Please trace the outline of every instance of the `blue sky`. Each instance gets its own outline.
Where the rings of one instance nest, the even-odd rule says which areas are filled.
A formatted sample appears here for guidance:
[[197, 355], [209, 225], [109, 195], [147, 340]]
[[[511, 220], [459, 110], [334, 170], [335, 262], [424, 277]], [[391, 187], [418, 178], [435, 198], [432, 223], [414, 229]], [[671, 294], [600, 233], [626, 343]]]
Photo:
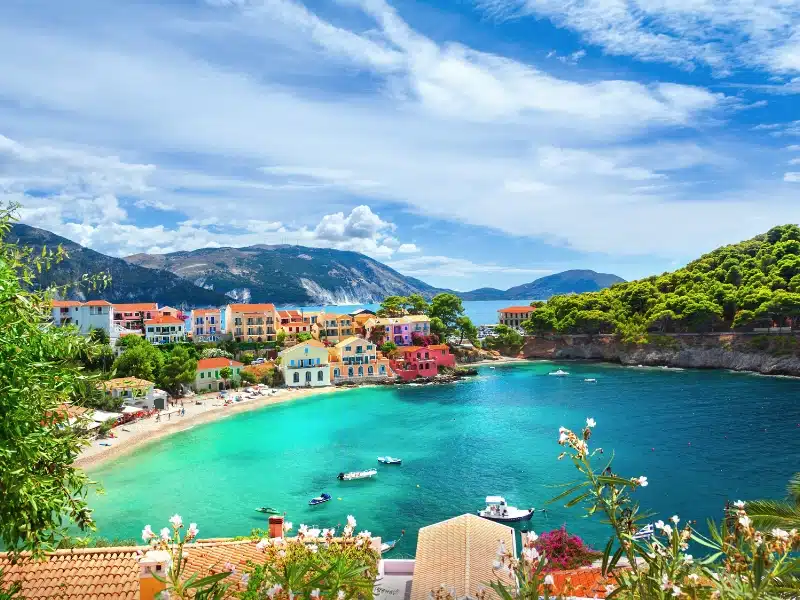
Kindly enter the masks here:
[[75, 0], [4, 0], [0, 5], [0, 201], [22, 203], [21, 219], [112, 255], [263, 243], [295, 243], [361, 251], [433, 284], [464, 290], [483, 286], [508, 287], [566, 268], [591, 268], [632, 278], [669, 270], [714, 247], [747, 238], [779, 223], [800, 222], [800, 0], [233, 0]]

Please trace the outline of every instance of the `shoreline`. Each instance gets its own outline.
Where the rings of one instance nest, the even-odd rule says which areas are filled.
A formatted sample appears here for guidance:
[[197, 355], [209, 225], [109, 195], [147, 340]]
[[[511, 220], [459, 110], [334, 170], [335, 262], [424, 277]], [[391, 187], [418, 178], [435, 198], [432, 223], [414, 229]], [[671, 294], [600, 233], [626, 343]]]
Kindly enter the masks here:
[[[177, 414], [178, 408], [163, 412], [161, 422], [156, 422], [154, 416], [113, 429], [116, 438], [95, 439], [81, 451], [73, 464], [85, 470], [93, 469], [126, 455], [155, 441], [200, 425], [220, 420], [232, 415], [252, 411], [302, 398], [325, 394], [345, 391], [350, 388], [330, 387], [315, 388], [282, 388], [274, 395], [242, 401], [225, 407], [215, 393], [184, 399], [186, 415], [182, 417]], [[203, 405], [195, 404], [196, 400], [202, 401]], [[111, 443], [105, 447], [100, 443]]]

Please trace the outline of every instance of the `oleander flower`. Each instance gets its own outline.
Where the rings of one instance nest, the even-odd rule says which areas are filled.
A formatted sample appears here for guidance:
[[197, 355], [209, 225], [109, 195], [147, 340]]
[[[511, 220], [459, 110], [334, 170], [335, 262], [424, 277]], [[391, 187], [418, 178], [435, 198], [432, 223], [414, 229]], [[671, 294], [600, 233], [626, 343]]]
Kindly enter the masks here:
[[235, 574], [236, 570], [236, 568], [234, 564], [230, 562], [226, 562], [224, 565], [224, 570], [231, 573], [231, 574]]
[[320, 534], [322, 530], [318, 528], [307, 529], [307, 536], [312, 539], [319, 537]]
[[182, 519], [180, 515], [176, 514], [169, 519], [169, 521], [173, 527], [177, 529], [182, 527], [183, 525]]
[[749, 528], [751, 524], [751, 519], [746, 515], [742, 515], [744, 516], [739, 517], [738, 521], [741, 526], [747, 528]]
[[568, 438], [567, 434], [562, 432], [561, 434], [560, 432], [558, 443], [562, 445], [565, 444]]
[[353, 515], [348, 515], [347, 518], [347, 523], [351, 528], [355, 528], [357, 524], [356, 520]]
[[284, 523], [283, 528], [284, 532], [288, 532], [292, 530], [293, 526], [292, 522], [288, 522], [288, 521]]
[[637, 478], [633, 478], [633, 481], [637, 483], [639, 486], [644, 487], [648, 486], [648, 480], [646, 476], [641, 476]]
[[314, 598], [320, 598], [321, 594], [320, 589], [319, 590], [318, 588], [311, 591], [311, 597]]
[[771, 531], [772, 536], [779, 540], [786, 541], [790, 538], [790, 533], [786, 531], [779, 528], [776, 528]]
[[678, 516], [679, 515], [674, 515], [669, 519], [676, 525], [678, 524], [680, 520]]
[[345, 595], [344, 591], [340, 590], [337, 592], [337, 596], [338, 600], [344, 600], [345, 596]]
[[305, 536], [308, 532], [308, 528], [305, 524], [301, 524], [298, 530], [298, 535], [301, 536]]
[[661, 582], [662, 580], [661, 588], [664, 590], [669, 590], [671, 586], [671, 584], [669, 580], [669, 577], [667, 573], [662, 573], [662, 575]]
[[149, 524], [144, 527], [142, 531], [142, 539], [144, 542], [148, 542], [152, 539], [156, 537], [156, 534], [152, 530]]
[[745, 502], [740, 500], [738, 500], [732, 504], [732, 505], [738, 509], [743, 510], [745, 507]]
[[273, 598], [276, 594], [280, 593], [283, 589], [281, 585], [276, 584], [267, 590], [267, 595], [271, 598]]
[[592, 428], [596, 426], [596, 422], [595, 419], [590, 417], [591, 418], [587, 418], [586, 422], [586, 426], [589, 428]]
[[522, 552], [523, 557], [529, 562], [532, 563], [539, 560], [540, 555], [537, 549], [532, 547], [530, 548], [524, 548]]
[[673, 585], [672, 590], [672, 595], [675, 597], [680, 597], [682, 593], [682, 592], [681, 588], [676, 585]]
[[693, 556], [689, 554], [683, 554], [682, 557], [685, 563], [690, 564], [694, 563], [693, 562]]
[[366, 530], [359, 532], [358, 537], [365, 539], [370, 539], [372, 536], [371, 532], [367, 530]]
[[493, 569], [495, 569], [496, 570], [501, 568], [502, 566], [502, 564], [500, 560], [494, 560], [492, 564]]
[[536, 542], [538, 540], [539, 536], [533, 531], [529, 531], [527, 534], [527, 541], [530, 543]]
[[309, 551], [313, 552], [311, 553], [315, 553], [318, 551], [318, 547], [316, 544], [312, 544], [308, 546]]
[[689, 580], [691, 580], [693, 584], [697, 584], [700, 578], [696, 573], [692, 573], [687, 576]]
[[198, 528], [196, 523], [191, 523], [187, 531], [187, 538], [190, 539], [194, 539], [199, 533], [199, 528]]
[[501, 558], [507, 554], [507, 550], [503, 540], [500, 540], [498, 546], [497, 552], [496, 553], [499, 559], [500, 558]]
[[660, 520], [659, 520], [655, 522], [654, 525], [656, 529], [663, 530], [665, 526], [664, 521]]
[[672, 532], [672, 527], [669, 525], [664, 525], [662, 529], [664, 534], [667, 536], [671, 536]]
[[269, 545], [269, 541], [266, 539], [261, 539], [256, 545], [256, 549], [260, 551], [262, 551]]
[[552, 575], [551, 574], [547, 574], [544, 579], [543, 584], [549, 586], [553, 586], [554, 584], [554, 579]]
[[568, 432], [569, 430], [566, 428], [562, 426], [560, 427], [559, 428], [559, 434]]
[[250, 576], [248, 573], [244, 573], [241, 577], [241, 583], [246, 586], [248, 584]]
[[171, 538], [171, 532], [169, 528], [165, 527], [160, 530], [160, 536], [163, 541], [169, 541]]

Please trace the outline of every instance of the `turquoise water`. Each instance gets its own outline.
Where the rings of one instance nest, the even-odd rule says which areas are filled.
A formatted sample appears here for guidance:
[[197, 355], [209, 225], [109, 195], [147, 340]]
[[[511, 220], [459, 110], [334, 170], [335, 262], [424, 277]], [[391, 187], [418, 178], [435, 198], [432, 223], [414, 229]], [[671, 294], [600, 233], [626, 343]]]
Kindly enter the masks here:
[[[629, 368], [589, 363], [534, 363], [481, 369], [479, 378], [448, 385], [361, 389], [301, 400], [235, 416], [171, 436], [90, 473], [106, 487], [106, 495], [91, 498], [101, 536], [138, 537], [144, 523], [161, 528], [175, 511], [200, 525], [202, 536], [239, 536], [267, 522], [254, 508], [265, 504], [287, 512], [290, 521], [328, 527], [344, 522], [347, 514], [355, 515], [361, 526], [385, 538], [395, 538], [403, 528], [408, 532], [395, 556], [414, 554], [418, 527], [481, 508], [485, 495], [501, 494], [518, 507], [541, 506], [558, 492], [547, 486], [574, 478], [572, 464], [555, 460], [561, 448], [556, 443], [558, 426], [579, 427], [589, 415], [598, 421], [591, 447], [603, 447], [607, 458], [616, 449], [616, 471], [629, 476], [647, 475], [651, 484], [637, 496], [662, 519], [675, 514], [704, 523], [707, 517], [717, 517], [726, 499], [782, 496], [790, 475], [800, 467], [800, 381], [723, 372]], [[548, 515], [535, 515], [531, 526], [538, 531], [563, 525], [601, 547], [608, 534], [597, 519], [582, 519], [580, 511], [551, 504]], [[374, 481], [338, 482], [336, 473], [374, 467], [380, 470]], [[387, 453], [405, 459], [401, 467], [377, 466], [376, 457]], [[323, 491], [333, 494], [334, 500], [318, 507], [307, 507], [307, 500]], [[549, 377], [546, 373], [560, 367], [570, 371], [570, 378]], [[597, 384], [585, 383], [583, 377], [597, 377]]]

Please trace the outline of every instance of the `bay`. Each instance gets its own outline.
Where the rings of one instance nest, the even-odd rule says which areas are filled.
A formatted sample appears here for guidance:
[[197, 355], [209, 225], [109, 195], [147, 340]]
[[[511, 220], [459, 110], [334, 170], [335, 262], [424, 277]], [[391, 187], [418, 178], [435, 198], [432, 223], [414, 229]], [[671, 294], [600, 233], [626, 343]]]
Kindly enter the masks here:
[[[173, 435], [89, 472], [105, 487], [105, 495], [90, 497], [102, 537], [138, 537], [145, 523], [160, 529], [174, 512], [199, 525], [202, 537], [246, 535], [254, 527], [266, 527], [266, 517], [253, 509], [266, 504], [287, 512], [290, 521], [326, 527], [344, 523], [348, 513], [356, 516], [360, 527], [390, 540], [407, 531], [394, 556], [413, 555], [419, 527], [482, 508], [485, 495], [500, 494], [519, 507], [547, 507], [547, 513], [537, 512], [529, 526], [539, 531], [565, 526], [601, 548], [609, 533], [597, 518], [586, 519], [578, 509], [545, 504], [560, 491], [551, 486], [573, 480], [577, 472], [568, 461], [558, 461], [558, 426], [579, 429], [590, 416], [598, 423], [589, 445], [605, 449], [597, 464], [615, 454], [614, 471], [627, 476], [647, 475], [650, 485], [637, 491], [636, 498], [662, 520], [676, 514], [704, 525], [707, 517], [719, 518], [726, 500], [782, 497], [789, 477], [800, 467], [800, 380], [723, 372], [623, 367], [595, 363], [537, 362], [480, 369], [480, 376], [457, 384], [366, 388], [309, 398], [245, 413]], [[338, 472], [376, 467], [380, 472], [373, 481], [338, 482]], [[403, 458], [403, 466], [378, 466], [376, 457], [385, 453]], [[306, 501], [322, 492], [333, 494], [333, 502], [310, 508]], [[558, 367], [571, 372], [569, 378], [547, 376]]]

